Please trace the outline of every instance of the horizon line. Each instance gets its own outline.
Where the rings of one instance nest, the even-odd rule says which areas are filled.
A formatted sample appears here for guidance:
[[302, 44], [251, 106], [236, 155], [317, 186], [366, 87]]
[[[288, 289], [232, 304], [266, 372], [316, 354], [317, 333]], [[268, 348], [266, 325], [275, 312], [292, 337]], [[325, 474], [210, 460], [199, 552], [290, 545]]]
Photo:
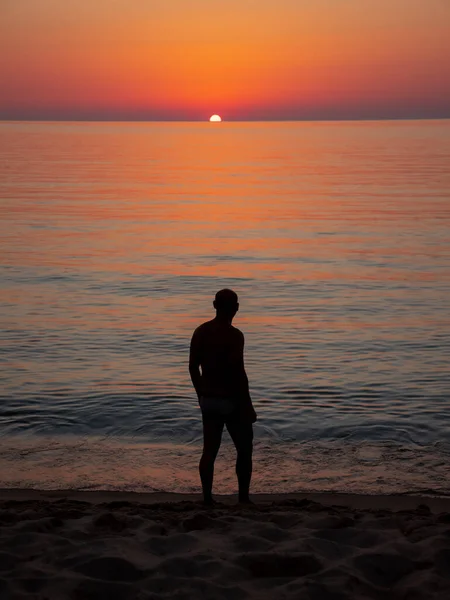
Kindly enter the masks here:
[[[450, 115], [444, 116], [428, 117], [430, 116], [416, 117], [407, 116], [403, 117], [376, 117], [362, 118], [358, 117], [352, 118], [302, 118], [294, 119], [288, 118], [246, 119], [229, 119], [223, 118], [220, 123], [213, 123], [213, 125], [219, 126], [224, 123], [263, 123], [267, 122], [278, 123], [287, 123], [302, 122], [306, 123], [315, 122], [369, 122], [392, 121], [437, 121], [450, 120]], [[141, 119], [119, 118], [115, 119], [91, 118], [12, 118], [0, 118], [0, 123], [103, 123], [210, 123], [209, 118], [203, 119]]]

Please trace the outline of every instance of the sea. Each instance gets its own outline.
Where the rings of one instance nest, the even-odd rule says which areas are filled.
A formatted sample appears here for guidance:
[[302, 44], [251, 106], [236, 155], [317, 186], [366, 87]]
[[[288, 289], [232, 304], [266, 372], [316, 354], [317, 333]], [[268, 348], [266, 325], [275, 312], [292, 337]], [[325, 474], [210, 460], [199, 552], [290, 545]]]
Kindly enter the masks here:
[[[258, 420], [255, 426], [253, 492], [340, 492], [450, 495], [450, 120], [317, 122], [117, 122], [0, 122], [0, 488], [14, 488], [199, 492], [198, 461], [203, 444], [200, 411], [187, 369], [192, 330], [214, 316], [213, 297], [220, 288], [231, 288], [239, 294], [240, 309], [233, 323], [245, 334], [245, 363]], [[235, 493], [234, 449], [226, 431], [216, 466], [215, 489], [217, 493]]]

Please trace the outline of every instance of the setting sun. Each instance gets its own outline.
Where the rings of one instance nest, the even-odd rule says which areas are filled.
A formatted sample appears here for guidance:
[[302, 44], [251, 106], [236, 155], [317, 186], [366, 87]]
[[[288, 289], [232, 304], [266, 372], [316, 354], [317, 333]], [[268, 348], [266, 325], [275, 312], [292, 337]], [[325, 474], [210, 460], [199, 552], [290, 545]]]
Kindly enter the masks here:
[[221, 122], [222, 120], [220, 116], [216, 114], [215, 114], [210, 117], [210, 122]]

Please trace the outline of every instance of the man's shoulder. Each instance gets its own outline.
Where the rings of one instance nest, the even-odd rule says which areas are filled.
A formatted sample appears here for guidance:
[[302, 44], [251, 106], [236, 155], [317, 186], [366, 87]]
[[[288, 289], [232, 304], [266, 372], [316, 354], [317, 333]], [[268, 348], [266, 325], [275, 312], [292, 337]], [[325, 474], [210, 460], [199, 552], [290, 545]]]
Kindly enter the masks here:
[[212, 326], [212, 320], [205, 322], [197, 327], [194, 331], [193, 336], [198, 336], [203, 334], [204, 333], [208, 332], [209, 328], [210, 330]]
[[238, 339], [243, 341], [244, 340], [244, 336], [243, 332], [239, 329], [233, 326], [232, 325], [232, 329], [234, 336], [235, 334], [236, 339]]
[[[206, 322], [200, 325], [194, 330], [193, 337], [201, 337], [201, 336], [216, 332], [216, 323], [214, 319]], [[230, 330], [232, 334], [235, 338], [240, 340], [244, 340], [244, 335], [242, 331], [236, 327], [232, 325]]]

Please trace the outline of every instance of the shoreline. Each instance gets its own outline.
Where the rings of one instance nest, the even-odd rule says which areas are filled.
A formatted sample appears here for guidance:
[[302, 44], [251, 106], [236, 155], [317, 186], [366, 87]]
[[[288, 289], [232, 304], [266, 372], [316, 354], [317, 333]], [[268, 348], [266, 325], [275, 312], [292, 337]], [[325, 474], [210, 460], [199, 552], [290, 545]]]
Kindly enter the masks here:
[[[283, 493], [251, 494], [251, 498], [256, 505], [266, 505], [283, 503], [287, 501], [299, 502], [303, 501], [316, 503], [326, 507], [343, 507], [356, 510], [381, 510], [396, 511], [415, 510], [421, 505], [427, 505], [432, 513], [450, 512], [450, 497], [420, 494], [361, 494], [326, 492], [310, 493]], [[11, 500], [16, 502], [38, 500], [51, 502], [64, 500], [71, 501], [85, 502], [93, 504], [104, 504], [118, 502], [151, 505], [158, 504], [188, 502], [195, 504], [201, 503], [202, 497], [199, 493], [113, 491], [95, 490], [46, 490], [19, 488], [0, 488], [0, 503], [7, 502]], [[216, 501], [222, 505], [228, 506], [237, 504], [237, 494], [214, 494]]]
[[[252, 479], [253, 493], [289, 494], [296, 493], [346, 493], [353, 494], [450, 496], [450, 446], [443, 444], [438, 448], [422, 447], [408, 447], [396, 444], [359, 442], [296, 442], [276, 443], [261, 439], [255, 442], [255, 467]], [[98, 440], [91, 438], [38, 438], [19, 435], [15, 438], [3, 437], [0, 444], [0, 486], [8, 489], [67, 490], [131, 490], [144, 493], [162, 491], [174, 493], [201, 492], [198, 470], [201, 447], [196, 445], [179, 446], [146, 444], [124, 445], [122, 438]], [[216, 463], [215, 492], [230, 495], [236, 491], [235, 450], [226, 434]]]

